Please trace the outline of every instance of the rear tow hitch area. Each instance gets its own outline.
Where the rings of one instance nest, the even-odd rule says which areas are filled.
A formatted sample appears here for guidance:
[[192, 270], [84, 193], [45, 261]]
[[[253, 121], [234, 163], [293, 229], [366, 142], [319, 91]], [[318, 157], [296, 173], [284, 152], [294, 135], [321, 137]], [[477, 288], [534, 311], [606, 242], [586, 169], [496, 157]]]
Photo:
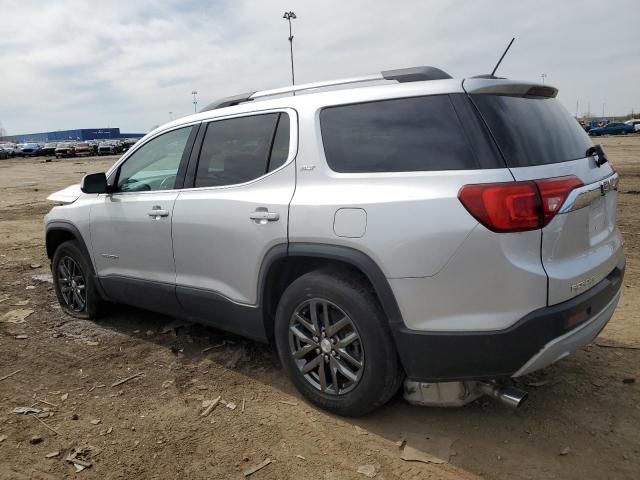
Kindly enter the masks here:
[[492, 383], [474, 381], [429, 383], [415, 381], [407, 379], [404, 383], [404, 398], [413, 405], [437, 407], [460, 407], [475, 400], [481, 396], [486, 395], [499, 401], [508, 407], [517, 408], [524, 402], [528, 395], [525, 391], [515, 388]]

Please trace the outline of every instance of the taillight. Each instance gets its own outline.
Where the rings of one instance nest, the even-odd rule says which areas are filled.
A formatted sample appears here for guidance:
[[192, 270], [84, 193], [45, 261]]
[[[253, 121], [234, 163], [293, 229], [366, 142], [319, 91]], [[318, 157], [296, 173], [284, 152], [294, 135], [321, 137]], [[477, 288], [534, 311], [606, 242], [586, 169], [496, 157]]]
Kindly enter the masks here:
[[466, 185], [462, 187], [458, 195], [459, 200], [472, 216], [489, 229], [496, 232], [514, 232], [532, 230], [541, 228], [548, 224], [561, 207], [571, 190], [584, 184], [575, 176], [568, 176], [540, 180]]
[[571, 191], [576, 188], [583, 186], [583, 182], [575, 176], [560, 177], [538, 180], [536, 182], [542, 198], [543, 214], [543, 226], [548, 224], [558, 211]]

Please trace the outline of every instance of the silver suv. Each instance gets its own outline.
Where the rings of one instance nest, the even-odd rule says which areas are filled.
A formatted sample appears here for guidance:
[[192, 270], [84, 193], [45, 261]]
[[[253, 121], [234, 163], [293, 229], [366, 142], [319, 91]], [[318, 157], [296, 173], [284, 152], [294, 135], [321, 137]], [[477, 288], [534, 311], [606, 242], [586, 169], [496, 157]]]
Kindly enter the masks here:
[[203, 323], [275, 345], [285, 370], [301, 393], [320, 407], [344, 415], [361, 415], [387, 402], [404, 382], [405, 399], [420, 405], [462, 405], [486, 393], [517, 406], [526, 393], [500, 383], [501, 379], [520, 376], [551, 364], [590, 342], [608, 322], [619, 300], [624, 267], [621, 237], [615, 223], [618, 175], [605, 156], [555, 98], [556, 88], [486, 76], [459, 80], [434, 67], [416, 67], [364, 77], [256, 92], [224, 99], [195, 114], [164, 125], [143, 138], [106, 173], [87, 175], [82, 182], [49, 197], [60, 203], [45, 217], [46, 245], [58, 298], [67, 314], [88, 318], [96, 316], [103, 301], [119, 302]]

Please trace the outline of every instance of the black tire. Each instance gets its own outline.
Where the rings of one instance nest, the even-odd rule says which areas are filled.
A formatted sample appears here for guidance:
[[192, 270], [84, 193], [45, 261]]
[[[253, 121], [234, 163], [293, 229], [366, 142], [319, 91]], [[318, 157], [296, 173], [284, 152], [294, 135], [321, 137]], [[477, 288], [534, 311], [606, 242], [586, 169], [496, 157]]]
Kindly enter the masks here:
[[[73, 317], [87, 319], [91, 319], [97, 316], [102, 301], [95, 284], [93, 269], [90, 262], [83, 253], [78, 242], [74, 240], [64, 242], [58, 246], [54, 254], [52, 262], [52, 273], [55, 292], [59, 302], [64, 312]], [[68, 288], [66, 280], [63, 281], [60, 266], [64, 261], [68, 266], [69, 259], [74, 262], [78, 269], [76, 270], [77, 274], [73, 275], [75, 280], [81, 275], [84, 286], [84, 305], [80, 309], [78, 304], [75, 306], [66, 299], [62, 288]], [[70, 295], [67, 291], [66, 295]]]
[[[275, 340], [280, 359], [287, 374], [293, 383], [304, 396], [319, 407], [342, 416], [359, 416], [370, 412], [387, 402], [397, 391], [404, 377], [386, 318], [373, 291], [364, 278], [355, 272], [321, 270], [308, 273], [295, 280], [286, 290], [278, 303], [275, 322]], [[290, 337], [290, 327], [299, 308], [311, 299], [328, 302], [335, 308], [348, 316], [358, 336], [357, 345], [361, 350], [362, 367], [359, 379], [355, 385], [345, 389], [345, 393], [339, 393], [339, 388], [326, 392], [306, 378], [297, 363], [307, 360], [295, 360]], [[308, 354], [312, 357], [321, 351], [317, 348]], [[333, 365], [334, 360], [329, 357], [327, 365]], [[338, 351], [337, 360], [344, 361]], [[331, 375], [331, 367], [327, 366], [328, 370]]]

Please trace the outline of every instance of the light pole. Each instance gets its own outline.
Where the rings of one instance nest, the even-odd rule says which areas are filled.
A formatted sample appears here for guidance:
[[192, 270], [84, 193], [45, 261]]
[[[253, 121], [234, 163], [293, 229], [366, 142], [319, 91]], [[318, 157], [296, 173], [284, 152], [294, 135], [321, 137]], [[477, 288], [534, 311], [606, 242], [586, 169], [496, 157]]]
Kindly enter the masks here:
[[541, 76], [543, 86], [545, 83], [545, 79], [547, 76], [547, 74], [546, 73], [542, 73]]
[[[289, 24], [289, 35], [288, 39], [290, 43], [290, 49], [291, 67], [292, 85], [295, 85], [294, 63], [293, 54], [293, 40], [291, 20], [297, 18], [293, 11], [289, 11], [284, 13], [283, 18], [287, 20]], [[295, 96], [295, 91], [294, 94]]]
[[194, 113], [198, 112], [197, 111], [197, 100], [196, 95], [199, 93], [195, 90], [194, 90], [191, 92], [193, 96], [193, 102], [192, 102], [194, 106]]

